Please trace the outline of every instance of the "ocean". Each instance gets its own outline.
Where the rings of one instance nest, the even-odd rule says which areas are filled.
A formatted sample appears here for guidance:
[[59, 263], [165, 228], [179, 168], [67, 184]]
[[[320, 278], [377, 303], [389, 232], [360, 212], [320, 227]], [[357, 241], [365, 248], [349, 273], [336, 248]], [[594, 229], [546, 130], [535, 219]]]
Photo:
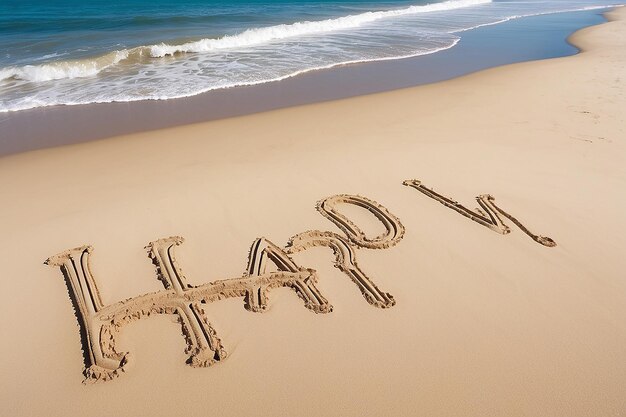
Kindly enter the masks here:
[[532, 16], [609, 7], [616, 4], [600, 0], [528, 0], [522, 1], [500, 0], [398, 1], [251, 0], [233, 1], [199, 0], [95, 0], [89, 1], [63, 0], [4, 0], [0, 5], [0, 113], [61, 104], [70, 105], [186, 97], [217, 89], [276, 81], [310, 71], [352, 63], [398, 59], [436, 53], [452, 48], [472, 29]]

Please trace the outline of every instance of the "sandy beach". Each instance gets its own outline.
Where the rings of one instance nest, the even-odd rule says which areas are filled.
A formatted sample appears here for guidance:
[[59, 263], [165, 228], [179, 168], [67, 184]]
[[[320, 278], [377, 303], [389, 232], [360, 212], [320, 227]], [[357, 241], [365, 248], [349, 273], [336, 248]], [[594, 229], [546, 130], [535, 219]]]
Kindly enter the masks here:
[[569, 39], [583, 52], [574, 56], [498, 67], [440, 83], [0, 157], [0, 251], [3, 255], [2, 281], [0, 414], [8, 416], [384, 416], [626, 416], [626, 98], [626, 7], [607, 13], [608, 23], [580, 30]]

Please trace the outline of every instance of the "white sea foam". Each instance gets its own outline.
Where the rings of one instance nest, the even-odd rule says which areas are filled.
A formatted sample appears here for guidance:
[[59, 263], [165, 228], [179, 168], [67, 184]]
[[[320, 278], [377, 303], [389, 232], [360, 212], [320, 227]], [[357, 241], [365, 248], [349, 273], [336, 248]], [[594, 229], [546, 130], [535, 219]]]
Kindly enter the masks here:
[[169, 45], [164, 43], [150, 47], [150, 56], [155, 57], [163, 57], [179, 53], [198, 52], [207, 52], [215, 50], [252, 46], [276, 40], [280, 40], [295, 37], [356, 28], [368, 23], [374, 22], [383, 19], [421, 13], [445, 11], [491, 3], [492, 0], [450, 0], [444, 2], [412, 6], [402, 9], [372, 12], [319, 21], [306, 21], [260, 28], [249, 29], [239, 34], [215, 39], [204, 39], [179, 45]]
[[196, 89], [192, 92], [186, 93], [152, 94], [143, 96], [121, 95], [120, 96], [85, 100], [87, 101], [77, 101], [41, 100], [29, 97], [14, 105], [10, 108], [5, 106], [0, 102], [0, 113], [31, 109], [37, 107], [46, 107], [58, 105], [77, 105], [98, 103], [129, 102], [148, 100], [165, 100], [189, 97], [219, 89], [227, 89], [236, 87], [251, 86], [273, 82], [281, 81], [314, 71], [324, 70], [346, 65], [358, 64], [368, 62], [377, 62], [412, 58], [437, 53], [452, 48], [458, 44], [461, 38], [454, 38], [449, 44], [436, 48], [399, 56], [352, 60], [298, 70], [284, 75], [266, 79], [260, 79], [256, 81], [240, 82], [228, 82], [223, 84], [205, 87]]

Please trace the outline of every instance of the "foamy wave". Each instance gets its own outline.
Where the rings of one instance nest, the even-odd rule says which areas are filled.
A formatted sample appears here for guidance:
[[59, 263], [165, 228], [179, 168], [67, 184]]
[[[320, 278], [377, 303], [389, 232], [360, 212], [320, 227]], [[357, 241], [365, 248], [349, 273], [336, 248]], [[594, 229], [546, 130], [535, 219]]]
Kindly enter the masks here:
[[422, 13], [451, 10], [491, 3], [492, 0], [450, 0], [444, 2], [418, 6], [413, 6], [403, 9], [384, 11], [371, 12], [320, 21], [308, 21], [247, 30], [239, 34], [215, 39], [204, 39], [179, 45], [169, 45], [164, 43], [150, 47], [150, 57], [162, 57], [191, 52], [206, 52], [223, 49], [252, 46], [272, 41], [306, 35], [316, 34], [348, 29], [356, 28], [364, 24], [387, 18]]
[[130, 57], [137, 58], [149, 56], [153, 58], [160, 58], [181, 53], [196, 52], [206, 52], [223, 49], [252, 46], [272, 41], [306, 35], [323, 33], [354, 28], [385, 18], [421, 13], [451, 10], [491, 3], [493, 0], [450, 0], [444, 2], [410, 7], [403, 9], [384, 11], [371, 12], [320, 21], [312, 21], [298, 22], [292, 24], [250, 29], [235, 35], [214, 39], [204, 39], [179, 45], [171, 45], [163, 43], [158, 45], [142, 46], [128, 50], [115, 51], [99, 57], [80, 60], [60, 61], [41, 64], [2, 68], [0, 70], [0, 82], [13, 79], [31, 82], [41, 82], [64, 79], [82, 78], [95, 76], [104, 70]]
[[183, 94], [131, 96], [95, 99], [87, 101], [63, 101], [53, 100], [49, 101], [30, 98], [26, 98], [21, 102], [13, 105], [9, 107], [0, 102], [0, 113], [24, 110], [40, 107], [46, 107], [60, 105], [65, 105], [69, 106], [78, 105], [99, 103], [126, 102], [133, 102], [147, 100], [152, 100], [156, 101], [190, 97], [203, 93], [215, 90], [257, 85], [280, 81], [295, 77], [306, 73], [348, 65], [369, 62], [378, 62], [411, 58], [420, 56], [434, 54], [452, 48], [458, 44], [461, 38], [455, 38], [448, 45], [425, 51], [421, 51], [410, 54], [399, 56], [343, 61], [331, 64], [303, 69], [281, 76], [247, 82], [236, 82], [201, 88], [191, 93]]
[[37, 65], [28, 65], [20, 67], [11, 67], [0, 69], [0, 81], [12, 79], [34, 82], [39, 82], [64, 79], [80, 78], [94, 76], [103, 70], [129, 57], [129, 50], [122, 50], [113, 52], [95, 59], [91, 59], [55, 62]]

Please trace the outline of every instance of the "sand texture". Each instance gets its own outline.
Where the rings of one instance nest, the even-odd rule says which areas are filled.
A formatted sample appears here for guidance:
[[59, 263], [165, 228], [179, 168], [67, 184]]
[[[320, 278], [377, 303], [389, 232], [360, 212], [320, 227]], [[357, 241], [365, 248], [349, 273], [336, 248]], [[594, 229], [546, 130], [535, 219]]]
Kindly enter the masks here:
[[0, 251], [3, 255], [2, 282], [0, 409], [1, 416], [384, 416], [626, 416], [626, 8], [609, 13], [610, 23], [578, 31], [570, 40], [584, 51], [571, 57], [500, 67], [437, 84], [26, 153], [0, 159]]

